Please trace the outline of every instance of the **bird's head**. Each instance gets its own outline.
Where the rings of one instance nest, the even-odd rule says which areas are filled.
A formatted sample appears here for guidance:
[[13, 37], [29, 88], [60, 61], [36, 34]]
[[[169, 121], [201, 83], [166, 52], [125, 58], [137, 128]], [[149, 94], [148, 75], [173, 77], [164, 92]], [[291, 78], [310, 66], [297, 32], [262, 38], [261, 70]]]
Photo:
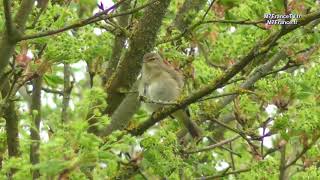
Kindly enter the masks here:
[[162, 60], [161, 56], [157, 53], [153, 52], [149, 52], [151, 53], [146, 53], [143, 57], [143, 63], [158, 63], [162, 61]]

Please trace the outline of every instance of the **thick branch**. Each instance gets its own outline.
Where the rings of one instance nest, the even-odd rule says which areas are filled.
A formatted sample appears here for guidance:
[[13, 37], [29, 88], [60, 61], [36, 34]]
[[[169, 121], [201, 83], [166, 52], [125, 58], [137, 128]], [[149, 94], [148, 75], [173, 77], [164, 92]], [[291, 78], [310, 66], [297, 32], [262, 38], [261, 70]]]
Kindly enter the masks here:
[[208, 14], [212, 7], [215, 2], [215, 0], [212, 0], [204, 15], [202, 17], [202, 21], [204, 21], [204, 20]]
[[[9, 157], [17, 157], [20, 155], [19, 146], [19, 140], [18, 135], [19, 131], [18, 126], [19, 121], [18, 116], [16, 110], [15, 103], [9, 99], [7, 99], [5, 104], [3, 105], [5, 106], [1, 106], [0, 113], [0, 117], [1, 116], [5, 119], [6, 123], [6, 132], [8, 153]], [[4, 87], [2, 88], [1, 93], [2, 97], [7, 97], [9, 93], [10, 85], [8, 81], [8, 79], [6, 79], [4, 83]], [[10, 177], [14, 174], [17, 169], [11, 169], [10, 171], [9, 177], [10, 175]]]
[[5, 21], [7, 33], [9, 35], [11, 35], [13, 28], [12, 18], [11, 13], [11, 7], [12, 3], [11, 0], [3, 0], [4, 10], [5, 17]]

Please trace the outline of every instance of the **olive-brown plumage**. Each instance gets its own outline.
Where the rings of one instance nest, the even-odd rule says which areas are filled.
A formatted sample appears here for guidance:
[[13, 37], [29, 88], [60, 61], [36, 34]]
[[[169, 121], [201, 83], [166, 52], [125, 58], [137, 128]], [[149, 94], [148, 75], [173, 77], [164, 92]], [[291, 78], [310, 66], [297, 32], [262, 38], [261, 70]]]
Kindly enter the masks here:
[[[141, 80], [139, 86], [139, 94], [147, 98], [151, 102], [143, 103], [148, 111], [153, 112], [164, 106], [168, 102], [172, 102], [176, 101], [179, 97], [182, 91], [184, 84], [184, 79], [182, 74], [174, 69], [173, 67], [165, 63], [161, 57], [158, 53], [146, 53], [143, 58], [143, 63], [141, 75]], [[191, 120], [187, 114], [184, 110], [179, 110], [172, 114], [177, 119], [181, 121], [188, 130], [190, 134], [194, 137], [200, 137], [200, 130], [195, 123], [191, 121]]]

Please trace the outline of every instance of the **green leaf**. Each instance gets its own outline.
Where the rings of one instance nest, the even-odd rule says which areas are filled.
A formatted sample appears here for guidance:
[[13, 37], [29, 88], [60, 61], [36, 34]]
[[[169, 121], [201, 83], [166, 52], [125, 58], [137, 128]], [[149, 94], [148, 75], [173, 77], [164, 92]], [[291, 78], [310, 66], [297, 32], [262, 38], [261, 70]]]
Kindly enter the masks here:
[[44, 75], [44, 80], [48, 86], [50, 86], [56, 88], [58, 85], [63, 84], [64, 80], [60, 77], [56, 75]]

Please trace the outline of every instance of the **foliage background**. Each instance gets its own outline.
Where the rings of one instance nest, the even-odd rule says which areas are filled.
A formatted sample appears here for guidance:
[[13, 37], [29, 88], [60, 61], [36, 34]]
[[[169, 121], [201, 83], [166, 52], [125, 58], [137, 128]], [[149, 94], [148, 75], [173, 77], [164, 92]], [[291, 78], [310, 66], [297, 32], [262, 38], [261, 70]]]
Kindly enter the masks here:
[[[6, 61], [2, 53], [10, 54], [10, 60], [0, 69], [1, 81], [1, 109], [0, 140], [1, 180], [10, 177], [14, 179], [177, 179], [212, 179], [216, 178], [237, 179], [320, 179], [320, 154], [319, 150], [320, 124], [320, 55], [319, 51], [320, 33], [319, 1], [309, 0], [269, 0], [245, 0], [241, 1], [219, 0], [214, 2], [181, 0], [156, 2], [137, 11], [115, 18], [108, 18], [109, 15], [127, 11], [151, 2], [144, 0], [134, 0], [123, 3], [96, 22], [85, 22], [81, 20], [94, 16], [100, 11], [96, 8], [105, 9], [112, 1], [104, 1], [102, 5], [90, 0], [69, 1], [51, 0], [37, 3], [30, 12], [21, 36], [15, 41], [14, 31], [9, 34], [5, 10], [0, 12], [1, 48], [7, 47], [5, 42], [13, 42], [13, 52], [0, 52], [2, 62]], [[202, 128], [204, 137], [197, 140], [177, 138], [183, 126], [169, 117], [151, 127], [137, 131], [151, 117], [142, 108], [138, 109], [132, 117], [128, 112], [128, 122], [124, 124], [125, 128], [113, 128], [108, 135], [101, 135], [98, 131], [114, 124], [115, 115], [114, 110], [130, 92], [133, 82], [141, 67], [141, 61], [133, 61], [132, 57], [140, 59], [147, 50], [156, 50], [174, 66], [181, 69], [185, 76], [186, 84], [183, 97], [194, 97], [196, 90], [209, 88], [215, 80], [222, 83], [221, 88], [216, 88], [189, 104], [192, 118]], [[292, 13], [304, 16], [315, 13], [311, 23], [298, 25], [297, 29], [277, 39], [277, 43], [270, 46], [259, 46], [266, 38], [286, 27], [279, 25], [265, 25], [263, 15], [268, 13], [281, 14]], [[261, 55], [254, 56], [251, 62], [234, 75], [231, 80], [223, 81], [225, 74], [253, 49], [258, 53], [267, 50]], [[163, 23], [158, 31], [153, 24], [142, 24], [143, 20], [154, 16], [147, 9], [153, 6], [158, 7], [159, 11], [167, 11], [162, 19], [156, 19]], [[17, 144], [13, 145], [17, 153], [10, 154], [10, 139], [8, 122], [18, 122]], [[2, 10], [9, 4], [12, 17], [17, 14], [24, 1], [34, 3], [28, 0], [4, 0], [0, 5]], [[52, 30], [59, 29], [78, 22], [81, 26], [43, 37], [28, 37]], [[135, 37], [145, 28], [156, 34], [154, 43], [145, 42], [149, 35]], [[276, 62], [270, 67], [264, 66], [274, 58]], [[30, 163], [30, 157], [39, 157], [38, 161]], [[130, 65], [127, 69], [122, 69], [121, 63]], [[13, 20], [13, 27], [17, 25], [19, 20]], [[254, 76], [258, 78], [252, 82], [248, 81]], [[131, 44], [137, 39], [136, 48]], [[33, 144], [40, 147], [32, 149]], [[8, 104], [16, 106], [10, 109]], [[130, 63], [137, 63], [133, 68]]]

